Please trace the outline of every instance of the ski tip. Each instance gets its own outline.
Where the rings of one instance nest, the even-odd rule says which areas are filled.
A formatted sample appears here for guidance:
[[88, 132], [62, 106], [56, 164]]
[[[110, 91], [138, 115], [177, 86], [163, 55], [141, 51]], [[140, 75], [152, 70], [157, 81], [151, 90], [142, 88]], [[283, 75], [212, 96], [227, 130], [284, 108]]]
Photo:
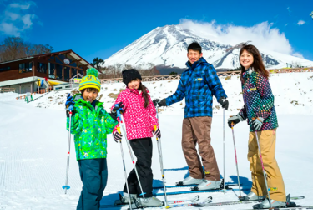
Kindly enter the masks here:
[[70, 189], [70, 186], [62, 186], [62, 188], [67, 190]]
[[165, 206], [165, 209], [169, 209], [171, 207], [169, 206]]

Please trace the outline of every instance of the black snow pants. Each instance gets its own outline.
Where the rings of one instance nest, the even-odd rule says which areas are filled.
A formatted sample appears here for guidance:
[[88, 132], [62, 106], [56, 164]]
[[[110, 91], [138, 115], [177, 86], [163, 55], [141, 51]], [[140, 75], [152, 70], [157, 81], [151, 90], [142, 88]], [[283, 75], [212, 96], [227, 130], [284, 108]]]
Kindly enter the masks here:
[[[152, 189], [153, 181], [153, 175], [151, 167], [152, 161], [152, 155], [153, 147], [151, 138], [143, 138], [141, 139], [137, 139], [131, 140], [129, 141], [133, 151], [137, 159], [135, 166], [138, 172], [139, 176], [140, 183], [144, 192], [147, 193], [143, 196], [145, 197], [151, 197], [153, 188]], [[129, 173], [128, 179], [128, 183], [130, 192], [130, 194], [137, 194], [139, 197], [141, 193], [142, 193], [140, 189], [138, 180], [135, 172], [134, 169]], [[128, 193], [127, 188], [125, 183], [124, 190], [124, 192]]]

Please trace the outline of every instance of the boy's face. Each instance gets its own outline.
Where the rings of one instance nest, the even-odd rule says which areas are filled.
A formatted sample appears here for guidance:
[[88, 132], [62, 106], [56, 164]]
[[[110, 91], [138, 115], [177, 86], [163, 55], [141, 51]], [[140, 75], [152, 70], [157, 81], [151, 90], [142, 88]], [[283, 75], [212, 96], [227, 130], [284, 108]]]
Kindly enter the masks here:
[[140, 81], [141, 80], [137, 79], [135, 80], [131, 80], [133, 81], [129, 82], [128, 87], [130, 89], [134, 89], [138, 90], [139, 89]]
[[96, 99], [98, 95], [98, 90], [96, 89], [92, 89], [88, 88], [84, 90], [83, 93], [83, 100], [88, 101], [91, 103]]
[[201, 58], [203, 54], [201, 53], [200, 55], [199, 51], [190, 49], [187, 55], [188, 58], [190, 63], [193, 64]]

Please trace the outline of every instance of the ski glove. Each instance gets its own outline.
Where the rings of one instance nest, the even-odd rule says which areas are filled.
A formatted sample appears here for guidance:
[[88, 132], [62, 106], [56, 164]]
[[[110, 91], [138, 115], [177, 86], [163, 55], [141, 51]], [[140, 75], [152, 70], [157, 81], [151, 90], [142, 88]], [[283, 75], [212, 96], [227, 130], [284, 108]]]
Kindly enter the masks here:
[[73, 96], [69, 94], [68, 94], [66, 103], [65, 104], [67, 110], [73, 110], [73, 106], [75, 103], [73, 99]]
[[166, 99], [162, 99], [161, 101], [158, 99], [154, 100], [153, 99], [154, 106], [159, 105], [161, 107], [162, 106], [166, 106]]
[[228, 110], [229, 105], [229, 101], [224, 97], [220, 97], [220, 99], [218, 101], [222, 107], [223, 108], [226, 110]]
[[158, 139], [161, 138], [161, 134], [159, 129], [157, 129], [153, 131], [154, 134]]
[[110, 113], [109, 114], [112, 118], [112, 120], [113, 118], [116, 122], [118, 117], [117, 116], [117, 112], [115, 111], [114, 113], [113, 111]]
[[260, 130], [262, 126], [264, 119], [261, 117], [256, 118], [258, 119], [252, 120], [252, 124], [255, 130]]
[[231, 129], [231, 124], [233, 121], [234, 125], [235, 125], [239, 123], [239, 122], [244, 120], [243, 119], [240, 115], [241, 114], [236, 114], [238, 115], [230, 116], [230, 118], [228, 120], [228, 124]]
[[115, 131], [113, 135], [114, 137], [115, 142], [117, 142], [117, 143], [122, 140], [122, 136], [123, 138], [122, 134], [121, 134], [117, 131]]
[[122, 101], [120, 102], [118, 103], [120, 104], [115, 104], [113, 109], [112, 112], [115, 113], [119, 110], [120, 112], [124, 112], [124, 105]]

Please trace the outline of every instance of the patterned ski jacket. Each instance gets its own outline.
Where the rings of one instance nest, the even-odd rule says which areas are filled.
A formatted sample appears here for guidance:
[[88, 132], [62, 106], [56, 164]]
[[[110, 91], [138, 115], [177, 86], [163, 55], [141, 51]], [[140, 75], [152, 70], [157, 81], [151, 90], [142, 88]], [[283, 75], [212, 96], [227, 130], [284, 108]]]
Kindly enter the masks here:
[[[74, 136], [74, 140], [77, 160], [91, 159], [102, 158], [106, 158], [107, 154], [107, 134], [113, 133], [114, 126], [119, 123], [111, 117], [103, 108], [103, 103], [98, 101], [95, 102], [95, 108], [88, 102], [80, 98], [75, 103], [73, 110], [74, 114], [71, 121], [71, 132]], [[67, 120], [67, 130], [69, 126], [69, 117]]]
[[[270, 130], [274, 129], [278, 127], [278, 123], [276, 114], [275, 109], [274, 100], [274, 96], [272, 93], [269, 81], [263, 76], [254, 70], [250, 70], [243, 73], [244, 83], [242, 86], [243, 97], [245, 105], [243, 109], [241, 109], [239, 114], [244, 120], [248, 118], [248, 124], [250, 124], [252, 118], [262, 117], [264, 120], [261, 130]], [[250, 125], [250, 131], [254, 131], [253, 125]]]
[[[143, 93], [138, 90], [132, 90], [127, 88], [121, 92], [116, 100], [114, 104], [117, 104], [122, 101], [124, 105], [124, 119], [126, 127], [126, 132], [128, 140], [138, 139], [150, 137], [153, 137], [154, 124], [158, 126], [158, 121], [156, 117], [156, 111], [153, 103], [149, 95], [149, 104], [147, 108], [144, 108], [144, 100]], [[118, 126], [116, 126], [113, 132], [116, 132]], [[150, 92], [147, 90], [148, 94]], [[113, 104], [112, 110], [114, 106]]]
[[188, 70], [184, 71], [179, 82], [178, 88], [174, 94], [166, 98], [166, 104], [171, 105], [184, 99], [185, 98], [184, 118], [196, 117], [201, 116], [212, 116], [212, 110], [213, 94], [218, 101], [221, 97], [227, 97], [220, 81], [213, 66], [206, 62], [205, 58], [201, 58], [191, 66], [189, 62], [186, 63]]

